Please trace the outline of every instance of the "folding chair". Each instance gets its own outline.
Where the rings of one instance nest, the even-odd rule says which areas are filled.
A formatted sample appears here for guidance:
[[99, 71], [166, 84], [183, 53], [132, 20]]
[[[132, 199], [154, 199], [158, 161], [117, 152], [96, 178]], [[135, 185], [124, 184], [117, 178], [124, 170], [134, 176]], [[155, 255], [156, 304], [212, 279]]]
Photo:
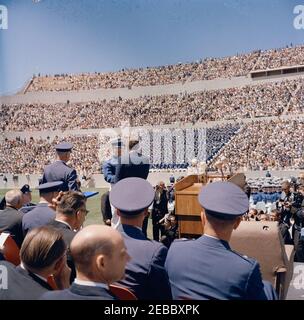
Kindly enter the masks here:
[[114, 285], [113, 284], [109, 286], [110, 292], [118, 298], [118, 299], [123, 300], [137, 300], [137, 297], [128, 289], [120, 286]]
[[19, 253], [20, 251], [16, 243], [13, 239], [9, 233], [4, 232], [0, 234], [0, 250], [2, 253], [6, 261], [10, 262], [15, 265], [17, 266], [21, 263]]

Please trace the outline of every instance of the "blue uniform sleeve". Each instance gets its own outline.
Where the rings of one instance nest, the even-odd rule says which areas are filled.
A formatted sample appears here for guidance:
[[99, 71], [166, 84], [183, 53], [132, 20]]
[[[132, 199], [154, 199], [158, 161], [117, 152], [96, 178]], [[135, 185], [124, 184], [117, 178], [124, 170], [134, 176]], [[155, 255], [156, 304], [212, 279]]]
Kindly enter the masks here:
[[103, 165], [103, 172], [105, 181], [111, 184], [115, 183], [115, 168], [109, 161], [105, 161]]
[[149, 287], [150, 293], [156, 295], [151, 299], [162, 300], [172, 300], [171, 288], [167, 272], [165, 268], [165, 262], [167, 255], [168, 249], [162, 245], [154, 256], [149, 273]]
[[274, 289], [269, 285], [265, 286], [263, 282], [259, 264], [255, 262], [252, 269], [248, 279], [246, 291], [246, 299], [249, 300], [270, 300], [271, 295], [275, 296]]
[[67, 179], [68, 186], [69, 190], [75, 191], [79, 191], [79, 185], [77, 183], [77, 174], [75, 169], [73, 169], [68, 176]]
[[120, 163], [118, 164], [117, 165], [115, 169], [115, 174], [113, 179], [113, 183], [117, 183], [118, 181], [122, 180], [122, 174], [124, 170], [123, 167], [124, 165]]

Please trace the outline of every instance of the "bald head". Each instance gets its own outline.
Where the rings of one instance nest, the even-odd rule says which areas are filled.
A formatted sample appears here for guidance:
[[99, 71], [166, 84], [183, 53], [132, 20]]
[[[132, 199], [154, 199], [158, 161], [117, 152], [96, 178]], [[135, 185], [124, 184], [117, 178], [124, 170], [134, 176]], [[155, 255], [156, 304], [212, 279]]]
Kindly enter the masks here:
[[114, 243], [123, 238], [122, 237], [119, 232], [114, 229], [107, 227], [109, 226], [97, 225], [91, 225], [84, 228], [79, 232], [75, 236], [71, 244], [71, 252], [74, 257], [75, 263], [79, 253], [83, 251], [86, 252], [85, 257], [78, 257], [81, 258], [89, 258], [89, 252], [94, 253], [92, 252], [98, 249], [98, 253], [99, 252], [110, 256]]
[[[120, 280], [124, 273], [124, 268], [128, 258], [123, 239], [120, 233], [111, 227], [99, 225], [91, 225], [84, 228], [73, 238], [70, 248], [77, 272], [77, 277], [80, 274], [93, 281], [101, 281], [109, 283], [113, 281]], [[113, 271], [122, 263], [123, 265], [120, 269], [120, 275], [112, 275]], [[117, 263], [117, 259], [122, 261], [118, 262]]]
[[19, 190], [9, 190], [5, 195], [6, 205], [9, 206], [13, 207], [17, 209], [19, 209], [22, 207], [23, 199], [23, 195], [21, 191]]

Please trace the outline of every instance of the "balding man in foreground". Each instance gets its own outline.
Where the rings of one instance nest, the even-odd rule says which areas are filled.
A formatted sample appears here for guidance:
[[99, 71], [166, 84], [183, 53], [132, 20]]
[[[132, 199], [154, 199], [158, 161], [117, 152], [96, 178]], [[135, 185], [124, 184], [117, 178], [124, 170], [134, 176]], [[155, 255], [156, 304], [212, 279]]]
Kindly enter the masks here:
[[123, 278], [125, 273], [125, 266], [129, 258], [123, 239], [119, 232], [107, 226], [95, 225], [91, 225], [84, 228], [76, 234], [71, 244], [70, 250], [75, 264], [77, 276], [70, 288], [62, 291], [57, 291], [49, 292], [43, 295], [42, 299], [47, 300], [114, 300], [117, 298], [109, 291], [108, 287], [110, 284]]
[[22, 223], [22, 219], [23, 215], [19, 210], [23, 204], [23, 196], [21, 190], [12, 190], [7, 192], [5, 196], [6, 204], [6, 208], [2, 211], [0, 211], [0, 233], [5, 232], [10, 233], [13, 239], [20, 248], [23, 240]]
[[249, 207], [248, 197], [238, 186], [229, 182], [214, 182], [202, 188], [198, 200], [202, 207], [201, 217], [205, 234], [196, 240], [175, 240], [169, 250], [166, 262], [166, 267], [170, 280], [173, 298], [180, 299], [211, 300], [209, 299], [226, 300], [238, 299], [243, 300], [266, 300], [275, 299], [276, 295], [270, 283], [263, 283], [259, 263], [255, 260], [241, 255], [235, 252], [230, 248], [229, 243], [232, 233], [241, 223], [242, 215], [246, 213]]

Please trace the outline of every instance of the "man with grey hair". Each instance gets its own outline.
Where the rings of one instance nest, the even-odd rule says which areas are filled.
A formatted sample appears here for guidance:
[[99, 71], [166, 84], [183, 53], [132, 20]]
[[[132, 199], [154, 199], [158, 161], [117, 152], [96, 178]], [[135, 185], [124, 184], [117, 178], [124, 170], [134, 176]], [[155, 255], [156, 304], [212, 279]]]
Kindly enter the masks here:
[[20, 248], [23, 240], [22, 224], [22, 220], [23, 214], [19, 210], [23, 204], [23, 196], [21, 190], [12, 190], [7, 192], [5, 196], [6, 204], [6, 208], [2, 211], [0, 211], [0, 233], [5, 232], [10, 233], [13, 239]]

